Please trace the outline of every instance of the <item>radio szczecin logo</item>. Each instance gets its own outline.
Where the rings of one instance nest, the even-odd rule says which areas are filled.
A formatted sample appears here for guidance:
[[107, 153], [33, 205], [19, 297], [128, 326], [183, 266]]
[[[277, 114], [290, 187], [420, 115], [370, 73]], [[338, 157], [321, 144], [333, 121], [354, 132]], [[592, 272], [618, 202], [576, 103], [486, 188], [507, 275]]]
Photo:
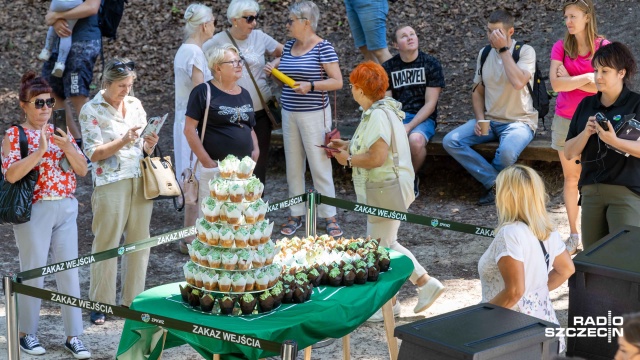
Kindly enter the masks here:
[[601, 338], [607, 338], [609, 344], [614, 336], [621, 337], [623, 336], [623, 329], [622, 331], [623, 320], [623, 316], [611, 316], [611, 311], [608, 311], [608, 316], [602, 316], [590, 317], [575, 316], [573, 319], [573, 325], [576, 327], [569, 327], [565, 328], [561, 327], [555, 328], [545, 328], [545, 337], [572, 337]]

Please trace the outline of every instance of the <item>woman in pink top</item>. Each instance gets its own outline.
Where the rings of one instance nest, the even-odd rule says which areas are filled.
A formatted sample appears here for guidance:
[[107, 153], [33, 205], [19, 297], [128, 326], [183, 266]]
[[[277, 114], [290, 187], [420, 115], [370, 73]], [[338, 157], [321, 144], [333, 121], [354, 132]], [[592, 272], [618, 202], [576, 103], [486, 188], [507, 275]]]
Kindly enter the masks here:
[[554, 45], [551, 51], [551, 61], [549, 75], [552, 87], [558, 94], [555, 113], [552, 125], [552, 148], [557, 150], [562, 164], [564, 179], [564, 199], [570, 227], [570, 235], [565, 243], [570, 254], [574, 254], [582, 247], [577, 225], [577, 220], [579, 211], [578, 200], [579, 196], [578, 183], [581, 171], [580, 159], [567, 159], [564, 154], [564, 147], [570, 123], [576, 108], [582, 99], [597, 92], [591, 61], [592, 56], [601, 45], [610, 43], [597, 33], [597, 29], [595, 11], [592, 0], [571, 0], [566, 2], [563, 7], [564, 19], [567, 29], [564, 40], [558, 40]]

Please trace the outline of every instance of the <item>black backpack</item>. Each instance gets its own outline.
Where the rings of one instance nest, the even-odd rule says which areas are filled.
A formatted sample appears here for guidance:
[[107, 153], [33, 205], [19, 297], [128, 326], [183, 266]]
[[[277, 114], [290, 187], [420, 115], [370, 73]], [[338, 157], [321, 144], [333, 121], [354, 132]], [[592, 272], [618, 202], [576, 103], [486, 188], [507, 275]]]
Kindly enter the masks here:
[[[538, 116], [542, 121], [544, 130], [546, 127], [544, 123], [544, 118], [549, 112], [549, 108], [551, 96], [547, 91], [545, 81], [549, 78], [543, 76], [537, 60], [536, 60], [534, 76], [534, 84], [533, 89], [528, 81], [527, 83], [527, 87], [533, 98], [533, 106], [538, 112]], [[483, 49], [481, 56], [480, 63], [479, 75], [482, 75], [482, 68], [491, 50], [491, 46], [487, 45]], [[524, 43], [522, 42], [516, 42], [512, 57], [516, 63], [519, 61], [520, 51]]]
[[102, 0], [101, 3], [98, 15], [98, 23], [102, 36], [108, 38], [115, 40], [117, 29], [122, 17], [124, 11], [125, 3], [128, 3], [128, 0]]

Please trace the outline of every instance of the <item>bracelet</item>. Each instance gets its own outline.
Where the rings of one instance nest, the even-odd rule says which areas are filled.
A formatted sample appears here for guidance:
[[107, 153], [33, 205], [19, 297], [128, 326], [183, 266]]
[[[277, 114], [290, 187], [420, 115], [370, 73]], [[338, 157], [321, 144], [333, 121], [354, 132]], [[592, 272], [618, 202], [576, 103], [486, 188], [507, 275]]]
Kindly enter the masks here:
[[352, 156], [351, 153], [347, 159], [347, 163], [350, 169], [351, 167], [352, 169], [352, 162], [351, 164], [352, 158]]

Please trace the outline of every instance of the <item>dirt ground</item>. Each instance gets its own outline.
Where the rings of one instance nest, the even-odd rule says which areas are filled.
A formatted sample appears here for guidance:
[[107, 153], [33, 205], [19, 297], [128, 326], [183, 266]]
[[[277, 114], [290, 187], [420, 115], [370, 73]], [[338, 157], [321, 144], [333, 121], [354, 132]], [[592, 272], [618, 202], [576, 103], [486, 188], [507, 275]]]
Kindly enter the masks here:
[[[398, 7], [403, 1], [396, 2], [389, 16], [390, 28], [407, 19], [416, 24], [423, 48], [441, 59], [448, 82], [440, 103], [441, 131], [471, 116], [470, 96], [467, 87], [470, 83], [477, 51], [485, 43], [483, 25], [489, 10], [484, 1], [441, 0], [429, 2], [427, 9], [416, 10], [422, 1], [406, 1], [406, 8]], [[476, 263], [492, 239], [411, 224], [402, 224], [399, 234], [400, 241], [411, 250], [430, 273], [445, 284], [446, 292], [430, 309], [418, 315], [412, 312], [416, 297], [415, 287], [408, 283], [402, 288], [399, 296], [402, 306], [400, 325], [479, 303], [481, 296]], [[179, 14], [173, 13], [173, 7], [184, 10], [188, 1], [151, 0], [143, 2], [134, 2], [121, 26], [119, 42], [106, 47], [107, 56], [142, 50], [135, 60], [142, 65], [135, 88], [148, 112], [153, 115], [168, 112], [173, 119], [173, 86], [169, 66], [179, 42]], [[25, 11], [36, 19], [42, 18], [49, 2], [30, 0], [6, 1], [0, 28], [0, 119], [5, 127], [20, 119], [17, 95], [19, 76], [27, 69], [40, 69], [34, 56], [39, 52], [45, 29], [39, 20], [28, 22], [24, 18]], [[422, 175], [421, 195], [411, 207], [409, 212], [482, 226], [494, 226], [496, 222], [495, 208], [474, 206], [482, 191], [481, 186], [455, 162], [445, 157], [429, 157]], [[516, 10], [519, 17], [516, 26], [517, 37], [533, 44], [543, 67], [547, 67], [550, 47], [562, 35], [561, 16], [554, 1], [500, 1]], [[624, 41], [637, 55], [640, 48], [639, 26], [636, 20], [640, 14], [639, 0], [599, 0], [597, 4], [600, 31], [610, 39]], [[362, 58], [354, 51], [345, 20], [341, 0], [319, 2], [328, 19], [322, 25], [333, 24], [324, 36], [336, 44], [344, 75]], [[177, 253], [175, 243], [152, 248], [146, 288], [182, 280], [181, 266], [188, 258]], [[112, 359], [115, 355], [124, 321], [113, 317], [103, 326], [92, 326], [84, 313], [85, 332], [82, 339], [93, 354], [93, 359]], [[66, 359], [70, 356], [64, 350], [59, 306], [43, 301], [38, 336], [47, 351], [46, 359]], [[366, 323], [351, 335], [352, 356], [357, 359], [388, 359], [383, 325]], [[562, 180], [559, 163], [529, 163], [540, 171], [547, 183], [550, 199], [548, 208], [562, 235], [569, 233], [561, 192]], [[79, 180], [77, 195], [80, 205], [79, 226], [79, 255], [90, 253], [92, 238], [90, 197], [92, 191], [89, 176]], [[265, 192], [266, 198], [276, 201], [288, 198], [282, 149], [274, 149]], [[182, 227], [182, 215], [175, 212], [168, 200], [155, 203], [151, 234], [159, 234]], [[0, 226], [0, 239], [4, 240], [0, 260], [2, 274], [18, 272], [17, 251], [11, 226]], [[365, 216], [339, 210], [339, 219], [347, 236], [365, 236]], [[334, 166], [338, 197], [352, 201], [355, 197], [348, 173], [338, 166]], [[339, 116], [347, 123], [357, 123], [356, 103], [348, 97], [346, 88], [340, 93]], [[551, 293], [561, 324], [566, 324], [568, 292], [566, 285]], [[0, 294], [0, 359], [6, 359], [6, 332], [4, 296]], [[340, 343], [336, 342], [326, 348], [314, 350], [313, 358], [338, 359], [342, 351]], [[166, 359], [199, 359], [199, 354], [184, 346], [166, 351]], [[87, 266], [80, 269], [82, 298], [88, 298], [89, 275]], [[172, 149], [170, 122], [160, 133], [163, 148]], [[274, 31], [275, 22], [265, 18], [262, 28], [284, 41], [284, 34]], [[263, 1], [264, 6], [283, 11], [290, 1]], [[278, 224], [284, 222], [287, 211], [279, 210], [267, 216]], [[222, 15], [226, 1], [204, 1]], [[55, 290], [54, 278], [50, 275], [45, 282], [46, 289]], [[326, 10], [339, 6], [331, 13]]]

